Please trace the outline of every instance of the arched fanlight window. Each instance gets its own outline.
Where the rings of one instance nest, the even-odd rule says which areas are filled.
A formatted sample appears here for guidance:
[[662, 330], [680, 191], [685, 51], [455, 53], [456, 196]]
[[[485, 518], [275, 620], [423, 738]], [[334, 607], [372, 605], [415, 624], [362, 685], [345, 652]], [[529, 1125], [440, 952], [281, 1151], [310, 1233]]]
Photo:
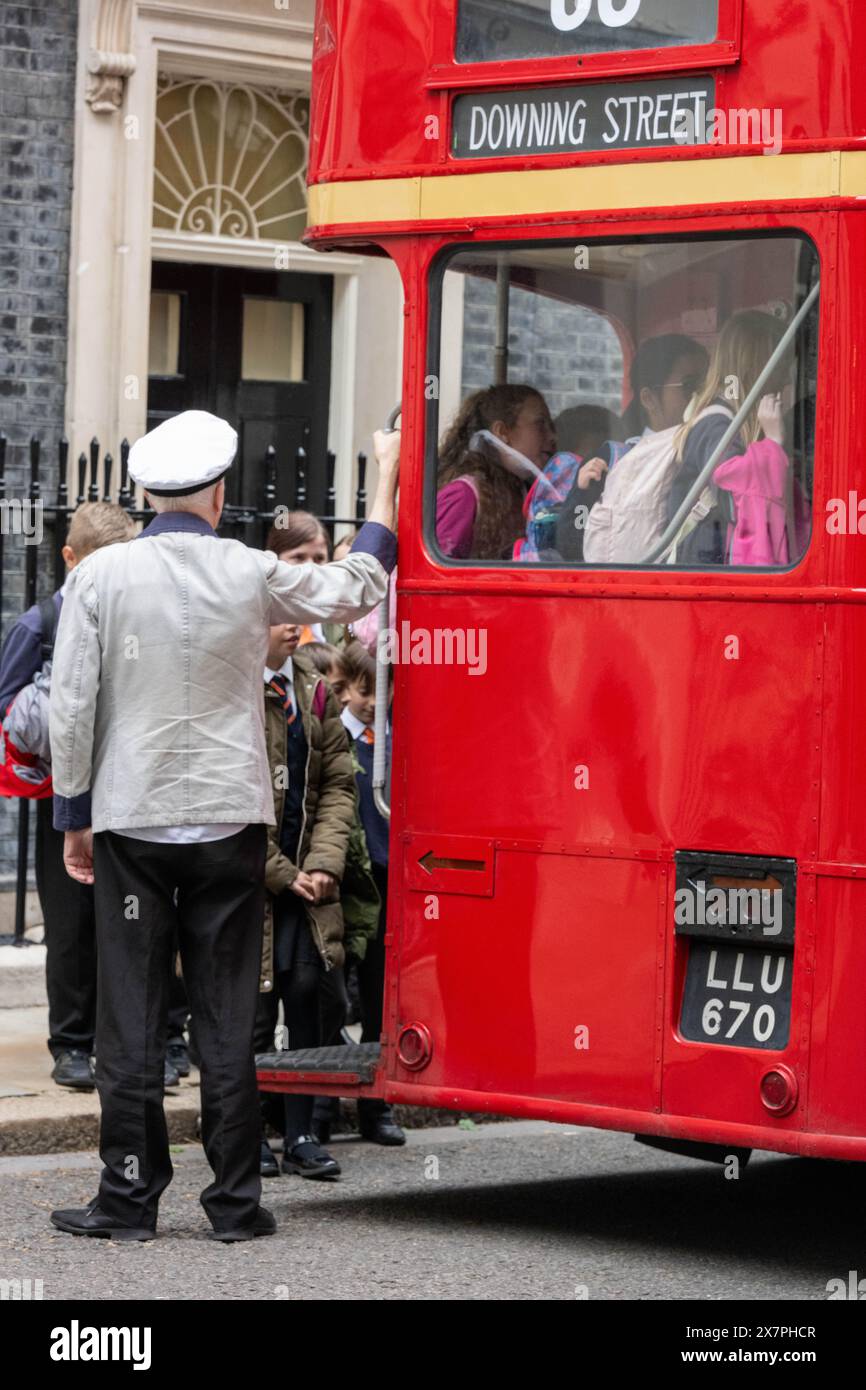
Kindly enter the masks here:
[[154, 229], [181, 233], [284, 242], [299, 240], [307, 223], [306, 174], [308, 153], [309, 97], [303, 94], [253, 88], [245, 85], [160, 76], [157, 105], [154, 196]]

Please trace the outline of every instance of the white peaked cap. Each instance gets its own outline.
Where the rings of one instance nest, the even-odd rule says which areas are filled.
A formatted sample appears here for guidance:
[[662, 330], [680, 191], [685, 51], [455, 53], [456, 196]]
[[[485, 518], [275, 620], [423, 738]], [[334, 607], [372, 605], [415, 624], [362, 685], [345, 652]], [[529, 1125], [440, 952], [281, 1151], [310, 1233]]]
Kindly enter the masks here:
[[132, 479], [150, 493], [159, 496], [181, 495], [203, 490], [218, 481], [231, 466], [237, 450], [238, 434], [227, 422], [207, 412], [191, 410], [172, 417], [138, 440], [132, 447], [129, 457], [129, 472]]

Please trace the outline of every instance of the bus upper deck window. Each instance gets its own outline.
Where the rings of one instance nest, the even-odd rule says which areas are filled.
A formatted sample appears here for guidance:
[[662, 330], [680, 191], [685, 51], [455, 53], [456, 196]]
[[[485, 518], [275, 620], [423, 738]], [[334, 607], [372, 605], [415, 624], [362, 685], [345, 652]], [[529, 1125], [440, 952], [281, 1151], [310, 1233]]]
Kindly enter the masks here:
[[803, 558], [810, 538], [817, 358], [818, 262], [813, 246], [802, 236], [788, 233], [723, 239], [634, 240], [566, 247], [548, 244], [453, 252], [434, 272], [440, 307], [440, 388], [430, 418], [431, 537], [443, 558], [477, 564], [522, 563], [624, 568], [669, 565], [701, 570], [723, 567], [789, 568]]

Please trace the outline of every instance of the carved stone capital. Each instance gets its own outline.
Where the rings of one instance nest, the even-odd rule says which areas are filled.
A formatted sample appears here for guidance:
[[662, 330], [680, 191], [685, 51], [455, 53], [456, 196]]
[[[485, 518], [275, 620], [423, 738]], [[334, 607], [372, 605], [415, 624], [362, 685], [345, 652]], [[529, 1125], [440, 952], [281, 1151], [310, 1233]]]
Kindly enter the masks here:
[[132, 0], [101, 0], [95, 26], [94, 45], [88, 54], [87, 69], [89, 76], [85, 99], [95, 114], [109, 114], [121, 108], [123, 97], [123, 83], [136, 69], [136, 59], [131, 50]]
[[136, 60], [133, 54], [107, 53], [94, 50], [88, 56], [87, 67], [89, 78], [86, 95], [86, 100], [95, 114], [111, 113], [121, 108], [123, 97], [123, 83], [136, 69]]

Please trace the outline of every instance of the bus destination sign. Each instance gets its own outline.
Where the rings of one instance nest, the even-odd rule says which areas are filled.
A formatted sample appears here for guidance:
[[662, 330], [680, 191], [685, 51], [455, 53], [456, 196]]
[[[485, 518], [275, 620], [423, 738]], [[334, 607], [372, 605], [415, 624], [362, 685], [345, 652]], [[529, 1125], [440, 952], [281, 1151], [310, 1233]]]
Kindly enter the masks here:
[[705, 144], [715, 102], [715, 81], [710, 77], [645, 81], [613, 85], [609, 83], [503, 92], [468, 93], [455, 99], [453, 118], [452, 153], [458, 159], [498, 158], [560, 153], [574, 153]]
[[457, 62], [486, 62], [623, 52], [714, 43], [719, 33], [719, 0], [459, 0], [456, 54]]

